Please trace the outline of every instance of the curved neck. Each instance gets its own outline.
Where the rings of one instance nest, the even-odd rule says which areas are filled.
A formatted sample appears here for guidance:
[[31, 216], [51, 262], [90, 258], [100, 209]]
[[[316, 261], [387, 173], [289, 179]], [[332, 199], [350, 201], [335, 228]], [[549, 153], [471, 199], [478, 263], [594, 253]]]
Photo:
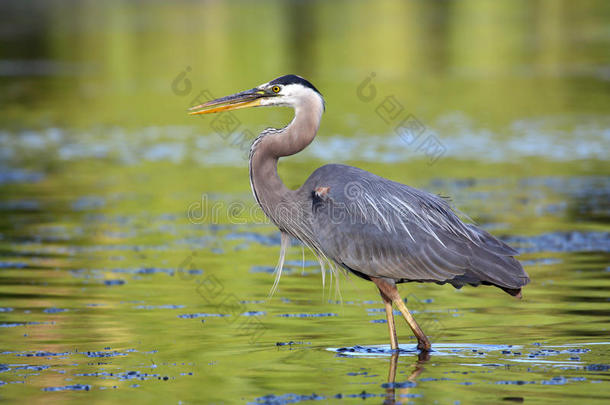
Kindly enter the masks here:
[[252, 190], [257, 201], [267, 216], [281, 227], [279, 216], [273, 213], [275, 207], [282, 207], [282, 201], [288, 201], [284, 198], [293, 191], [286, 188], [278, 174], [277, 165], [279, 158], [295, 154], [306, 148], [313, 140], [318, 130], [324, 106], [321, 99], [316, 100], [312, 98], [300, 102], [294, 107], [295, 115], [290, 124], [281, 130], [273, 130], [269, 133], [264, 131], [255, 141], [252, 146], [250, 156], [250, 177]]

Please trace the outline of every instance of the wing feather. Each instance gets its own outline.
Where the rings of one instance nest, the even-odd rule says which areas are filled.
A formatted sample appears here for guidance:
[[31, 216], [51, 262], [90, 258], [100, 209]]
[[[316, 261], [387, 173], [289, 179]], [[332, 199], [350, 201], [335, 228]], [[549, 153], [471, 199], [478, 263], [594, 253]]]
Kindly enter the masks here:
[[[342, 165], [326, 165], [315, 171], [301, 188], [304, 193], [309, 193], [312, 204], [312, 228], [319, 245], [327, 256], [343, 267], [370, 277], [386, 277], [399, 281], [425, 281], [448, 282], [458, 287], [464, 284], [492, 284], [507, 288], [519, 288], [529, 281], [519, 262], [512, 257], [518, 253], [512, 248], [476, 226], [462, 222], [445, 200], [435, 195], [391, 181], [353, 167]], [[315, 190], [324, 187], [325, 195], [317, 195]]]

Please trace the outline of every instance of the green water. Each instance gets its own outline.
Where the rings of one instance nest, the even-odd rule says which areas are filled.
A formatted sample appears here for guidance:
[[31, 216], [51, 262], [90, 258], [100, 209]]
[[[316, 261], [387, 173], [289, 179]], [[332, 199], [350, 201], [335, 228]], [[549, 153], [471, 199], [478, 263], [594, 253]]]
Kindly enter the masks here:
[[[240, 2], [10, 1], [0, 4], [0, 401], [20, 403], [292, 403], [296, 402], [485, 404], [496, 403], [607, 403], [610, 398], [610, 232], [608, 144], [610, 140], [610, 6], [606, 1], [280, 2]], [[452, 197], [456, 207], [522, 252], [521, 259], [532, 280], [519, 301], [491, 287], [455, 289], [449, 286], [406, 284], [399, 289], [434, 344], [430, 358], [417, 357], [409, 328], [398, 318], [400, 357], [391, 357], [382, 304], [373, 285], [352, 276], [323, 285], [316, 259], [298, 244], [289, 249], [287, 270], [273, 299], [268, 298], [279, 249], [279, 234], [257, 209], [250, 193], [245, 153], [250, 138], [268, 125], [279, 127], [292, 118], [288, 109], [253, 109], [222, 116], [188, 117], [185, 110], [206, 95], [217, 97], [254, 86], [289, 72], [311, 79], [328, 103], [318, 137], [304, 153], [281, 161], [280, 172], [288, 187], [298, 187], [318, 165], [342, 161], [404, 183]]]

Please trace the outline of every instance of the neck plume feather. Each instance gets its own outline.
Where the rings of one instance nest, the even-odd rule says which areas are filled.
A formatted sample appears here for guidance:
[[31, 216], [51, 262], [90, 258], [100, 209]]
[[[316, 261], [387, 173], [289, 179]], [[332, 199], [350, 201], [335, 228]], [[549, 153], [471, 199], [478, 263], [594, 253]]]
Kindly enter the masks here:
[[285, 187], [277, 172], [277, 164], [280, 157], [294, 155], [307, 147], [313, 140], [318, 130], [323, 110], [323, 103], [320, 97], [316, 96], [303, 100], [294, 107], [295, 115], [292, 121], [283, 129], [260, 137], [253, 145], [250, 157], [250, 176], [252, 190], [257, 201], [267, 216], [271, 219], [281, 228], [280, 219], [272, 212], [283, 201], [287, 195], [293, 192]]
[[[304, 199], [300, 197], [299, 192], [286, 188], [278, 174], [277, 167], [279, 158], [296, 154], [307, 147], [314, 139], [318, 130], [324, 106], [321, 97], [316, 95], [303, 100], [294, 106], [295, 116], [288, 126], [281, 130], [273, 130], [268, 133], [261, 134], [254, 143], [251, 149], [249, 166], [251, 187], [255, 198], [265, 214], [277, 225], [281, 232], [281, 253], [276, 272], [276, 278], [270, 295], [276, 290], [281, 275], [286, 250], [290, 242], [290, 235], [296, 238], [315, 251], [319, 258], [324, 257], [314, 240], [312, 230], [304, 216], [305, 212]], [[319, 260], [324, 270], [323, 260]]]

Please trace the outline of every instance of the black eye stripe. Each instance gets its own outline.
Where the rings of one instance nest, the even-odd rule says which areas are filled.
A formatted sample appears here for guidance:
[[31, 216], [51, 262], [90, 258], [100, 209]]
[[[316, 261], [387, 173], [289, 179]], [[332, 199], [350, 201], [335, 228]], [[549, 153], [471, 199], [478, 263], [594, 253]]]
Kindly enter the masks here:
[[275, 85], [282, 85], [299, 84], [303, 86], [311, 89], [321, 95], [319, 91], [308, 81], [299, 76], [291, 74], [292, 75], [286, 75], [275, 79], [270, 82], [270, 84]]

